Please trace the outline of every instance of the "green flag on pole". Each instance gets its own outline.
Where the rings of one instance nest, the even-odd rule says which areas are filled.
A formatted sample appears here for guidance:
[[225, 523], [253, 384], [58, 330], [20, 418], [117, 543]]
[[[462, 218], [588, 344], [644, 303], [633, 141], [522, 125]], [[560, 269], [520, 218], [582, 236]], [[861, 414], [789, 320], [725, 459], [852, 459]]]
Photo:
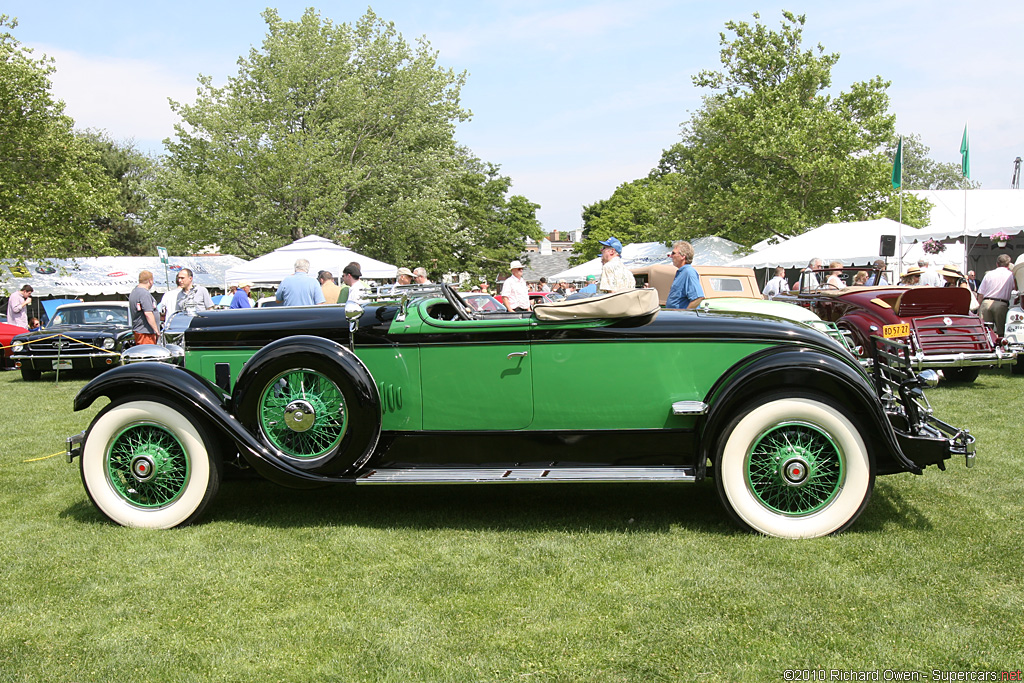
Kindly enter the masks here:
[[900, 188], [902, 184], [902, 135], [899, 140], [892, 171], [892, 187], [896, 189]]
[[962, 173], [963, 177], [970, 179], [969, 141], [968, 128], [967, 123], [965, 126], [960, 150], [962, 157]]

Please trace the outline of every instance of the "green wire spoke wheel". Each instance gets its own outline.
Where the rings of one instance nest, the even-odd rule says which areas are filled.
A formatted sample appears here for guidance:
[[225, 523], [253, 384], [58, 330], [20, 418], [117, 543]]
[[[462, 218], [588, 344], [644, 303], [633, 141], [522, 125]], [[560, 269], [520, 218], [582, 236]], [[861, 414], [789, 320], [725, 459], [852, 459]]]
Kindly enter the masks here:
[[339, 446], [347, 430], [348, 416], [345, 398], [339, 385], [324, 374], [310, 369], [294, 369], [280, 373], [269, 382], [260, 396], [258, 406], [260, 428], [268, 441], [285, 455], [300, 459], [316, 459], [333, 453]]
[[133, 397], [109, 405], [93, 420], [83, 442], [80, 460], [81, 476], [89, 497], [100, 512], [113, 521], [124, 526], [163, 529], [186, 525], [197, 520], [218, 491], [221, 468], [221, 461], [203, 423], [181, 406]]
[[170, 504], [179, 498], [184, 490], [189, 478], [189, 462], [184, 448], [171, 432], [157, 424], [143, 423], [128, 426], [115, 436], [108, 450], [106, 460], [106, 474], [110, 484], [118, 494], [131, 504], [144, 508], [159, 508]]
[[768, 508], [784, 515], [800, 515], [811, 514], [825, 508], [841, 489], [844, 475], [843, 456], [838, 446], [827, 433], [813, 425], [801, 422], [792, 422], [779, 425], [764, 432], [751, 447], [746, 464], [747, 484], [754, 496]]
[[762, 397], [739, 408], [735, 416], [719, 431], [719, 445], [714, 464], [716, 484], [724, 506], [741, 525], [755, 532], [783, 538], [810, 538], [831, 534], [849, 527], [864, 509], [873, 487], [874, 469], [864, 438], [856, 420], [828, 397], [794, 392], [790, 394], [776, 393]]

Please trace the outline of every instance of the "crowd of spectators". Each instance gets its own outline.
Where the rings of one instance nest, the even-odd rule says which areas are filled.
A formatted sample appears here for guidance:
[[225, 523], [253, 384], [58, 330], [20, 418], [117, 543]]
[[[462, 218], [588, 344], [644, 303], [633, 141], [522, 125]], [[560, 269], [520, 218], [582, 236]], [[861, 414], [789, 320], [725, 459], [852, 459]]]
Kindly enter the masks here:
[[[524, 279], [524, 264], [517, 259], [509, 264], [509, 275], [494, 292], [485, 277], [471, 287], [471, 291], [493, 295], [511, 311], [530, 311], [533, 304], [532, 294], [550, 292], [564, 297], [625, 291], [636, 287], [636, 280], [621, 258], [623, 245], [616, 237], [600, 241], [601, 274], [587, 277], [587, 284], [578, 290], [574, 283], [565, 281], [550, 283], [543, 277], [532, 283]], [[927, 257], [897, 275], [899, 284], [904, 286], [961, 287], [972, 292], [972, 307], [1002, 335], [1011, 295], [1015, 285], [1009, 256], [1001, 254], [995, 267], [979, 283], [973, 270], [965, 275], [952, 266], [935, 267]], [[353, 262], [344, 267], [338, 284], [332, 271], [322, 270], [314, 277], [309, 274], [310, 261], [299, 258], [294, 265], [294, 273], [282, 280], [273, 297], [279, 305], [294, 306], [352, 302], [363, 304], [370, 289], [363, 283], [360, 263]], [[827, 267], [821, 258], [813, 258], [792, 285], [787, 281], [785, 268], [778, 267], [761, 292], [768, 299], [800, 289], [841, 289], [864, 286], [889, 286], [886, 261], [878, 259], [868, 268], [850, 274], [840, 261], [831, 261]], [[158, 332], [149, 318], [158, 316], [164, 325], [179, 311], [191, 315], [214, 307], [209, 290], [196, 283], [191, 269], [183, 268], [176, 275], [177, 288], [167, 291], [150, 312], [145, 295], [153, 285], [152, 274], [144, 281], [140, 272], [139, 285], [129, 298], [139, 328], [135, 332], [145, 338]], [[666, 304], [667, 308], [695, 308], [705, 296], [693, 264], [693, 247], [686, 241], [676, 241], [668, 255], [676, 269]], [[7, 305], [7, 323], [30, 329], [28, 307], [32, 300], [33, 287], [26, 285], [10, 296]], [[255, 304], [251, 297], [253, 282], [241, 281], [229, 286], [230, 309], [252, 308]], [[424, 267], [400, 267], [394, 286], [431, 285]]]

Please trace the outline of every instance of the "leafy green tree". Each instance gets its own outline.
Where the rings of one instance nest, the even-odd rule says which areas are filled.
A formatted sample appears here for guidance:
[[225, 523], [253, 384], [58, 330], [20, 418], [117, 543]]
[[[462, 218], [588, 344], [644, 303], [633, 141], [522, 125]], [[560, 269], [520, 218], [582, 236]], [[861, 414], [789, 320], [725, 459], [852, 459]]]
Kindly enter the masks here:
[[759, 22], [726, 22], [730, 37], [720, 33], [722, 70], [701, 72], [694, 77], [694, 85], [712, 91], [682, 130], [682, 141], [664, 152], [659, 173], [678, 172], [682, 179], [675, 197], [676, 211], [692, 229], [688, 237], [714, 234], [748, 245], [773, 235], [791, 235], [828, 222], [868, 219], [883, 214], [896, 197], [890, 183], [892, 159], [883, 152], [894, 137], [894, 117], [888, 113], [888, 83], [879, 77], [853, 84], [847, 91], [832, 95], [832, 70], [840, 55], [825, 52], [823, 46], [805, 50], [802, 45], [805, 17], [784, 11], [780, 30], [772, 30]]
[[146, 183], [152, 180], [156, 164], [153, 160], [136, 149], [132, 142], [118, 142], [102, 131], [88, 130], [77, 134], [96, 150], [99, 162], [108, 175], [116, 184], [118, 191], [118, 211], [107, 215], [94, 217], [93, 222], [104, 233], [111, 248], [118, 253], [126, 255], [156, 255], [155, 238], [144, 225], [144, 217], [148, 211], [149, 203], [145, 187]]
[[624, 244], [635, 242], [670, 241], [678, 235], [689, 234], [685, 229], [679, 216], [673, 209], [673, 202], [679, 191], [680, 175], [675, 173], [658, 174], [653, 172], [650, 176], [625, 183], [619, 186], [608, 199], [601, 200], [583, 208], [583, 238], [570, 260], [574, 265], [595, 258], [600, 252], [600, 241], [612, 236], [617, 238]]
[[72, 119], [64, 114], [64, 103], [52, 97], [50, 75], [54, 72], [53, 59], [46, 57], [36, 58], [30, 48], [24, 47], [7, 29], [16, 29], [17, 21], [0, 14], [0, 258], [26, 259], [104, 253], [109, 251], [105, 233], [97, 227], [91, 218], [118, 212], [117, 189], [99, 162], [97, 151], [82, 138], [74, 134]]
[[457, 269], [475, 276], [483, 275], [492, 278], [506, 270], [510, 261], [520, 258], [526, 236], [539, 241], [543, 236], [535, 211], [540, 207], [519, 194], [507, 197], [511, 184], [511, 178], [500, 175], [500, 166], [483, 162], [465, 152], [464, 171], [454, 183], [452, 195], [456, 202], [457, 220], [456, 229], [460, 242]]
[[238, 60], [239, 70], [224, 87], [213, 87], [210, 77], [200, 76], [199, 96], [193, 105], [171, 102], [181, 119], [157, 177], [153, 216], [169, 246], [190, 249], [217, 243], [224, 252], [253, 257], [309, 234], [320, 234], [375, 258], [394, 263], [421, 263], [434, 272], [446, 271], [457, 263], [458, 234], [453, 229], [457, 215], [450, 188], [463, 169], [453, 136], [455, 123], [469, 118], [458, 99], [466, 75], [438, 67], [435, 53], [424, 38], [412, 48], [393, 27], [369, 10], [355, 25], [333, 23], [309, 8], [298, 22], [285, 22], [270, 8], [262, 14], [269, 28], [261, 48]]

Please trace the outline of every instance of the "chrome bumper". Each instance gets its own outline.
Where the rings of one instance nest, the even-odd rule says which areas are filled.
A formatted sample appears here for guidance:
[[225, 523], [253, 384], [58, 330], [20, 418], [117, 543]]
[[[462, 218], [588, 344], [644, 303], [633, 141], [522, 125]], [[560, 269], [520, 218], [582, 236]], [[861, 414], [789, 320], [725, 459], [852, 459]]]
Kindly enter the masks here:
[[92, 369], [115, 366], [120, 364], [120, 355], [114, 351], [92, 354], [63, 355], [49, 354], [13, 355], [9, 358], [19, 367], [25, 366], [35, 370], [49, 371], [53, 369], [53, 361], [58, 361], [70, 363], [74, 369]]
[[919, 352], [910, 356], [910, 364], [914, 370], [971, 367], [999, 367], [1016, 364], [1016, 352], [1012, 350], [997, 349], [991, 353], [965, 353], [926, 355]]
[[69, 464], [80, 454], [86, 433], [85, 429], [79, 433], [75, 435], [67, 437], [66, 442], [66, 460]]
[[921, 425], [922, 429], [928, 429], [933, 430], [948, 441], [951, 456], [965, 457], [965, 466], [969, 468], [973, 467], [975, 462], [976, 438], [966, 429], [958, 429], [939, 419], [930, 414], [926, 417], [926, 423]]

